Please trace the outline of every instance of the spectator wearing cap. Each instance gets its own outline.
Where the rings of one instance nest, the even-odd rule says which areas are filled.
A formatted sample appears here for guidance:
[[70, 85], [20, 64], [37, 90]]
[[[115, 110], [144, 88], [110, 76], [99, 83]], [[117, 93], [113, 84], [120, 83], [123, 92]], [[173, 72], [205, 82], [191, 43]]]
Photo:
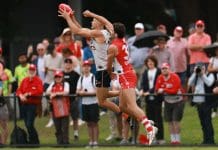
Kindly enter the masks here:
[[188, 41], [188, 47], [190, 51], [190, 63], [189, 61], [190, 67], [190, 73], [192, 73], [197, 62], [202, 62], [208, 65], [209, 61], [209, 59], [203, 49], [206, 46], [211, 44], [211, 36], [204, 32], [205, 28], [205, 24], [204, 21], [200, 20], [198, 20], [197, 22], [196, 20], [195, 26], [196, 32], [189, 36]]
[[46, 94], [48, 94], [50, 98], [50, 102], [52, 107], [51, 112], [52, 110], [52, 115], [54, 122], [56, 132], [55, 130], [55, 132], [57, 143], [58, 144], [69, 144], [69, 122], [70, 108], [69, 95], [68, 97], [70, 90], [69, 83], [64, 81], [64, 75], [62, 71], [55, 71], [54, 74], [54, 82], [51, 83], [46, 91]]
[[[214, 131], [211, 117], [212, 107], [214, 107], [216, 102], [217, 98], [212, 96], [206, 95], [208, 96], [193, 96], [192, 103], [193, 106], [196, 106], [203, 134], [203, 139], [202, 144], [215, 144], [214, 139]], [[199, 94], [212, 93], [214, 86], [215, 78], [213, 74], [206, 71], [206, 67], [205, 63], [199, 62], [195, 64], [194, 70], [190, 77], [188, 81], [188, 86], [192, 87], [192, 92], [195, 94]]]
[[[71, 58], [66, 58], [64, 61], [64, 80], [69, 83], [70, 87], [70, 91], [69, 93], [70, 95], [74, 95], [76, 94], [77, 82], [80, 76], [77, 72], [74, 71], [73, 62]], [[78, 129], [79, 129], [78, 125], [79, 113], [79, 105], [78, 101], [79, 101], [76, 97], [72, 96], [71, 98], [70, 96], [70, 113], [72, 120], [72, 124], [71, 122], [69, 123], [73, 125], [74, 135], [74, 140], [78, 140], [79, 136]]]
[[62, 54], [64, 60], [69, 58], [72, 59], [73, 63], [73, 67], [74, 71], [75, 71], [79, 74], [81, 74], [81, 68], [80, 63], [77, 57], [74, 56], [72, 52], [69, 48], [64, 48], [63, 47]]
[[57, 48], [56, 47], [57, 52], [61, 53], [64, 48], [69, 48], [72, 52], [72, 53], [77, 59], [81, 60], [82, 55], [81, 52], [81, 48], [79, 44], [78, 46], [78, 44], [74, 42], [73, 35], [70, 29], [71, 28], [65, 28], [62, 33], [60, 37], [61, 37], [61, 42]]
[[46, 49], [46, 48], [43, 43], [38, 43], [36, 49], [37, 53], [37, 57], [33, 60], [33, 64], [35, 64], [37, 68], [37, 73], [39, 77], [40, 77], [44, 84], [45, 76], [45, 66], [44, 62], [45, 64]]
[[136, 23], [134, 27], [134, 29], [135, 35], [129, 38], [128, 38], [127, 42], [129, 47], [130, 57], [130, 62], [133, 66], [135, 70], [138, 77], [141, 77], [143, 69], [142, 69], [144, 65], [144, 63], [143, 63], [148, 54], [148, 48], [146, 47], [139, 48], [134, 46], [133, 44], [136, 38], [143, 34], [144, 32], [144, 27], [143, 23]]
[[167, 45], [168, 49], [171, 53], [173, 58], [174, 64], [174, 72], [178, 74], [182, 83], [183, 86], [185, 86], [186, 80], [186, 75], [188, 60], [188, 43], [186, 39], [182, 37], [183, 33], [183, 28], [180, 26], [176, 26], [178, 27], [175, 27], [173, 35], [175, 35], [172, 38], [167, 41]]
[[149, 54], [150, 55], [151, 55], [155, 56], [158, 60], [158, 68], [161, 68], [161, 66], [163, 63], [167, 63], [170, 64], [171, 68], [171, 71], [174, 71], [174, 61], [173, 56], [166, 45], [167, 42], [165, 38], [164, 37], [160, 37], [156, 39], [154, 43], [157, 44], [152, 48], [150, 49]]
[[24, 122], [28, 132], [28, 143], [31, 144], [39, 144], [39, 141], [38, 134], [34, 126], [34, 123], [37, 112], [37, 106], [40, 105], [41, 105], [41, 97], [38, 96], [41, 96], [43, 93], [43, 85], [42, 81], [36, 74], [36, 67], [34, 64], [30, 64], [28, 68], [28, 76], [23, 79], [21, 83], [19, 88], [17, 90], [16, 95], [19, 96], [21, 102], [21, 106], [20, 109], [22, 110]]
[[87, 123], [89, 139], [89, 146], [97, 146], [98, 144], [99, 129], [98, 125], [99, 117], [99, 108], [98, 103], [96, 97], [95, 77], [90, 71], [91, 67], [89, 66], [91, 65], [89, 61], [85, 61], [84, 60], [82, 69], [83, 73], [80, 77], [77, 84], [77, 94], [81, 96], [85, 96], [86, 97], [82, 97], [82, 119]]
[[[44, 86], [44, 91], [46, 91], [46, 90], [50, 84], [54, 81], [54, 72], [57, 70], [63, 70], [63, 56], [59, 53], [57, 53], [55, 48], [53, 44], [50, 44], [48, 48], [48, 55], [46, 55], [44, 64], [45, 66], [45, 75], [46, 73], [45, 77]], [[50, 119], [47, 125], [45, 126], [47, 127], [51, 127], [53, 124], [52, 118], [50, 118]], [[50, 116], [51, 117], [51, 113]]]
[[[166, 122], [168, 122], [169, 126], [171, 142], [171, 144], [179, 144], [181, 143], [180, 136], [180, 122], [183, 116], [184, 106], [184, 102], [182, 96], [172, 95], [166, 95], [168, 96], [164, 96], [164, 107], [165, 105], [164, 112], [164, 117]], [[170, 65], [167, 63], [163, 63], [161, 66], [161, 75], [158, 76], [155, 87], [155, 92], [156, 90], [157, 94], [181, 94], [182, 90], [181, 82], [179, 77], [177, 74], [170, 71]]]

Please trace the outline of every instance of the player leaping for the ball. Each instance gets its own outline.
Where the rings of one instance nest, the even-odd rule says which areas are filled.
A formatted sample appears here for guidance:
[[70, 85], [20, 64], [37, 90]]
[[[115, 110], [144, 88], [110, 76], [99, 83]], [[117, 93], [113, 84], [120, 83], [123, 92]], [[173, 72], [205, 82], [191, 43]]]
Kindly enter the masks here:
[[[64, 9], [59, 8], [59, 16], [64, 18], [67, 22], [71, 30], [75, 35], [79, 35], [87, 38], [91, 38], [90, 44], [90, 48], [92, 49], [97, 70], [96, 75], [96, 93], [98, 101], [98, 104], [102, 107], [108, 108], [109, 109], [115, 112], [120, 113], [120, 111], [119, 107], [115, 104], [109, 101], [107, 101], [107, 98], [117, 96], [119, 95], [119, 91], [109, 91], [110, 83], [111, 80], [109, 75], [107, 71], [107, 51], [108, 49], [111, 36], [113, 33], [113, 26], [107, 19], [88, 10], [84, 11], [83, 14], [86, 18], [87, 17], [93, 18], [92, 25], [91, 29], [86, 28], [82, 28], [76, 20], [74, 16], [74, 15], [69, 14], [72, 12], [68, 12], [63, 8]], [[105, 26], [106, 30], [104, 28]]]
[[114, 77], [114, 72], [112, 72], [112, 66], [114, 66], [114, 69], [117, 74], [121, 87], [119, 102], [121, 111], [126, 113], [130, 115], [135, 118], [143, 124], [147, 132], [148, 144], [150, 145], [155, 137], [155, 136], [157, 132], [157, 128], [152, 125], [150, 119], [149, 121], [145, 114], [141, 108], [137, 106], [136, 101], [136, 95], [135, 90], [137, 78], [132, 66], [129, 62], [127, 44], [125, 40], [125, 32], [126, 30], [124, 24], [120, 23], [114, 23], [113, 26], [114, 26], [115, 38], [112, 42], [108, 49], [108, 58], [107, 69], [110, 75]]

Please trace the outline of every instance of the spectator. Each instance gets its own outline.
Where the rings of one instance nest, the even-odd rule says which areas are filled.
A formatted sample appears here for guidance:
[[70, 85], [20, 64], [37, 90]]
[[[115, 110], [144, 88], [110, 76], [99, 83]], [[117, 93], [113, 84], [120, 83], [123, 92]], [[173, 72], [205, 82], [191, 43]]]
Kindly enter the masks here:
[[[215, 144], [214, 141], [214, 131], [211, 118], [211, 109], [213, 105], [213, 100], [211, 96], [194, 96], [192, 100], [192, 104], [194, 104], [197, 108], [199, 118], [202, 129], [203, 135], [203, 139], [202, 144]], [[194, 71], [189, 79], [188, 84], [188, 85], [192, 87], [194, 95], [195, 94], [199, 94], [212, 93], [213, 86], [215, 79], [213, 74], [209, 73], [206, 72], [206, 64], [204, 63], [196, 63], [195, 68], [194, 66]]]
[[160, 24], [156, 27], [157, 31], [163, 32], [161, 33], [167, 34], [167, 30], [165, 25], [161, 24]]
[[127, 42], [129, 47], [130, 57], [130, 62], [133, 66], [136, 72], [138, 78], [140, 78], [141, 77], [144, 64], [143, 63], [148, 54], [148, 50], [150, 50], [146, 47], [138, 48], [134, 46], [133, 45], [134, 42], [136, 38], [143, 34], [144, 32], [144, 25], [141, 23], [136, 23], [134, 27], [135, 35], [129, 38]]
[[73, 63], [73, 65], [74, 71], [75, 71], [79, 74], [81, 74], [81, 69], [79, 60], [73, 55], [72, 51], [68, 48], [64, 48], [62, 51], [62, 53], [63, 59], [67, 59], [68, 58], [72, 59]]
[[96, 72], [96, 68], [93, 54], [92, 50], [90, 48], [90, 39], [86, 38], [86, 40], [87, 46], [83, 48], [83, 61], [88, 60], [91, 64], [91, 74], [92, 72], [95, 76]]
[[[48, 48], [48, 55], [46, 55], [44, 64], [45, 66], [45, 75], [46, 73], [44, 84], [44, 91], [46, 91], [46, 90], [50, 84], [54, 81], [54, 72], [57, 70], [62, 70], [63, 59], [62, 55], [56, 52], [54, 45], [50, 44]], [[47, 127], [51, 127], [53, 124], [52, 118], [50, 118], [50, 119], [47, 125], [45, 126]], [[50, 116], [51, 117], [51, 113]]]
[[[77, 82], [80, 76], [78, 73], [73, 70], [73, 62], [71, 58], [68, 58], [64, 60], [64, 80], [69, 83], [70, 87], [70, 91], [69, 93], [70, 95], [74, 95], [76, 94]], [[78, 126], [79, 112], [79, 108], [78, 99], [76, 97], [72, 96], [70, 98], [70, 111], [71, 117], [73, 121], [74, 136], [74, 140], [77, 141], [79, 139], [79, 135], [78, 131], [79, 127]]]
[[[171, 144], [176, 144], [176, 145], [181, 143], [180, 136], [180, 122], [183, 116], [184, 106], [184, 102], [182, 96], [175, 96], [169, 95], [164, 97], [164, 107], [165, 105], [164, 114], [165, 120], [168, 122], [169, 126], [171, 142]], [[161, 69], [161, 75], [158, 76], [155, 87], [155, 92], [156, 90], [157, 94], [181, 94], [181, 90], [182, 88], [180, 79], [177, 74], [171, 72], [169, 64], [165, 63], [163, 63]]]
[[157, 79], [157, 77], [161, 74], [161, 70], [157, 67], [158, 62], [155, 56], [148, 56], [145, 60], [145, 65], [147, 69], [144, 71], [141, 82], [141, 89], [140, 94], [141, 96], [145, 96], [146, 108], [146, 113], [149, 119], [153, 120], [155, 125], [157, 126], [158, 130], [156, 137], [156, 143], [159, 144], [163, 144], [165, 143], [164, 138], [164, 132], [162, 114], [162, 105], [163, 97], [161, 96], [149, 96], [150, 94], [154, 94], [155, 90], [155, 86]]
[[44, 68], [45, 64], [44, 65], [45, 61], [46, 53], [46, 49], [44, 45], [45, 44], [39, 43], [38, 43], [36, 48], [37, 52], [37, 56], [35, 60], [33, 60], [33, 64], [35, 64], [37, 68], [37, 73], [39, 77], [40, 77], [44, 84], [45, 76], [45, 66]]
[[27, 57], [25, 53], [21, 53], [18, 57], [19, 65], [16, 66], [15, 69], [14, 77], [15, 79], [18, 83], [18, 88], [21, 82], [27, 75], [28, 70], [29, 66], [29, 64], [27, 62]]
[[6, 144], [8, 136], [8, 124], [9, 114], [8, 109], [6, 104], [6, 100], [8, 100], [3, 97], [4, 95], [4, 85], [5, 83], [3, 82], [7, 82], [8, 78], [7, 80], [8, 77], [4, 70], [4, 66], [2, 62], [0, 64], [0, 124], [1, 128], [0, 141], [0, 145], [5, 144]]
[[[14, 80], [11, 70], [5, 67], [5, 63], [4, 62], [0, 62], [3, 66], [4, 70], [4, 74], [6, 75], [2, 76], [3, 80], [2, 78], [3, 86], [3, 96], [11, 96], [12, 92], [12, 85], [14, 81]], [[9, 112], [9, 117], [11, 120], [14, 116], [15, 111], [14, 113], [13, 111], [13, 104], [14, 106], [12, 98], [6, 97], [5, 98], [6, 102]]]
[[54, 82], [51, 83], [45, 93], [50, 95], [50, 101], [52, 105], [52, 115], [54, 122], [56, 133], [55, 133], [57, 141], [57, 144], [69, 144], [69, 116], [70, 112], [69, 97], [66, 95], [69, 95], [70, 87], [69, 89], [69, 84], [68, 82], [64, 82], [63, 77], [64, 76], [62, 71], [55, 71], [54, 76]]
[[26, 128], [27, 128], [29, 141], [27, 142], [30, 144], [39, 144], [39, 141], [38, 134], [34, 126], [34, 123], [36, 115], [37, 105], [40, 105], [41, 103], [41, 97], [36, 97], [43, 94], [43, 85], [42, 81], [36, 74], [36, 66], [32, 64], [30, 64], [28, 70], [28, 76], [23, 79], [21, 83], [19, 88], [17, 89], [17, 93], [15, 93], [19, 96], [21, 103], [21, 108], [23, 112], [23, 117]]
[[183, 86], [185, 86], [186, 82], [186, 78], [187, 74], [186, 75], [187, 67], [188, 55], [187, 44], [188, 44], [186, 39], [184, 38], [182, 38], [183, 32], [183, 28], [181, 26], [177, 26], [174, 30], [174, 35], [169, 41], [168, 39], [167, 46], [169, 51], [170, 51], [173, 58], [174, 65], [175, 69], [174, 67], [175, 74], [176, 72], [180, 78], [181, 81]]
[[[217, 81], [218, 77], [217, 79], [218, 67], [218, 37], [217, 38], [217, 42], [216, 42], [212, 45], [216, 46], [215, 51], [214, 49], [215, 53], [215, 56], [214, 56], [210, 58], [208, 68], [207, 68], [209, 73], [213, 73], [215, 78], [216, 83]], [[217, 117], [218, 112], [217, 111], [217, 106], [216, 106], [212, 109], [212, 113], [211, 115], [213, 119], [216, 115]], [[218, 36], [218, 34], [216, 35]]]
[[80, 60], [81, 60], [81, 48], [78, 44], [74, 42], [73, 36], [71, 31], [70, 28], [65, 28], [62, 33], [61, 36], [61, 42], [57, 48], [56, 47], [57, 52], [61, 53], [64, 48], [69, 48], [72, 52], [75, 57]]
[[210, 35], [206, 34], [204, 31], [205, 27], [205, 23], [201, 20], [197, 20], [199, 21], [196, 21], [195, 26], [196, 32], [190, 35], [188, 39], [188, 47], [190, 51], [190, 71], [191, 75], [197, 62], [202, 62], [208, 65], [209, 61], [209, 59], [203, 49], [206, 46], [211, 44], [211, 39]]
[[47, 53], [48, 46], [50, 45], [50, 41], [49, 38], [43, 38], [41, 43], [44, 45], [45, 51]]
[[149, 55], [154, 55], [158, 60], [158, 68], [161, 68], [161, 66], [163, 63], [167, 63], [170, 64], [172, 72], [173, 70], [174, 72], [174, 60], [172, 55], [168, 48], [166, 46], [166, 39], [161, 37], [159, 38], [156, 40], [155, 39], [156, 46], [155, 46], [151, 49], [150, 50]]
[[89, 146], [94, 147], [98, 145], [99, 127], [98, 128], [99, 114], [99, 108], [97, 100], [95, 96], [92, 95], [96, 95], [95, 79], [93, 74], [91, 73], [90, 72], [91, 67], [89, 66], [91, 65], [89, 61], [84, 61], [83, 64], [83, 74], [79, 79], [77, 86], [77, 94], [79, 94], [81, 96], [85, 96], [87, 97], [82, 97], [82, 120], [86, 121], [88, 129], [89, 141]]

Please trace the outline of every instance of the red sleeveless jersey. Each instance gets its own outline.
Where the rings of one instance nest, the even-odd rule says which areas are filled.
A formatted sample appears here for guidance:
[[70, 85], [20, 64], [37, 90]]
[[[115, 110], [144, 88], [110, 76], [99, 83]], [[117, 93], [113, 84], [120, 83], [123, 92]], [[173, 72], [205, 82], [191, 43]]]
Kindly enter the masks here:
[[113, 40], [112, 43], [112, 44], [116, 46], [118, 50], [118, 54], [116, 56], [115, 67], [119, 66], [117, 67], [121, 70], [120, 71], [124, 72], [129, 71], [133, 69], [131, 64], [129, 62], [129, 57], [128, 48], [125, 38], [117, 38]]

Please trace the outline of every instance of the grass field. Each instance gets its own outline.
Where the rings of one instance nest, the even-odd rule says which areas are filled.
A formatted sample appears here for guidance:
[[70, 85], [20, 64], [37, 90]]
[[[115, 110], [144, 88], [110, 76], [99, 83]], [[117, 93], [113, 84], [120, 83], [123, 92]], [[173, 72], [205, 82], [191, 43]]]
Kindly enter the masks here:
[[[188, 106], [190, 104], [186, 104], [185, 110], [184, 117], [181, 123], [182, 130], [181, 133], [181, 137], [182, 143], [184, 147], [179, 149], [194, 149], [192, 150], [199, 149], [214, 149], [214, 147], [187, 147], [187, 145], [191, 145], [195, 146], [201, 143], [202, 141], [202, 133], [199, 121], [196, 110], [196, 108]], [[47, 117], [43, 117], [41, 118], [37, 118], [35, 124], [36, 128], [37, 128], [41, 144], [44, 145], [52, 144], [50, 145], [56, 144], [55, 132], [54, 127], [50, 128], [45, 128], [46, 123], [47, 123], [49, 118]], [[100, 131], [99, 144], [105, 145], [110, 144], [114, 145], [115, 144], [119, 144], [115, 141], [106, 142], [105, 139], [109, 134], [109, 126], [108, 119], [107, 115], [102, 115], [99, 123]], [[70, 126], [70, 143], [73, 145], [86, 145], [88, 142], [87, 129], [85, 125], [83, 125], [82, 127], [81, 125], [79, 132], [80, 136], [80, 140], [78, 142], [74, 142], [73, 139], [73, 133], [72, 126]], [[123, 149], [127, 150], [131, 149], [145, 149], [145, 147], [132, 147], [134, 146], [126, 147], [119, 147], [119, 145], [116, 147], [100, 147], [97, 149], [103, 149], [107, 150], [108, 149], [113, 150], [117, 149], [121, 150]], [[218, 135], [216, 134], [218, 131], [217, 125], [218, 121], [218, 117], [213, 119], [213, 123], [215, 131], [215, 140], [217, 144], [218, 142]], [[179, 148], [173, 147], [168, 147], [162, 146], [164, 147], [146, 147], [146, 149], [158, 150], [159, 149], [163, 150], [167, 149], [177, 149]], [[165, 124], [165, 139], [169, 144], [169, 136], [168, 127], [166, 123]], [[18, 121], [18, 125], [22, 127], [24, 127], [23, 125], [23, 121]], [[37, 148], [40, 149], [54, 149], [51, 147], [44, 147], [42, 148]], [[10, 130], [13, 129], [13, 122], [10, 122]], [[78, 147], [73, 149], [84, 149], [84, 147], [80, 148]], [[144, 129], [141, 128], [140, 132], [143, 133]], [[10, 140], [10, 136], [8, 139], [8, 144]], [[10, 148], [5, 148], [8, 149]]]

